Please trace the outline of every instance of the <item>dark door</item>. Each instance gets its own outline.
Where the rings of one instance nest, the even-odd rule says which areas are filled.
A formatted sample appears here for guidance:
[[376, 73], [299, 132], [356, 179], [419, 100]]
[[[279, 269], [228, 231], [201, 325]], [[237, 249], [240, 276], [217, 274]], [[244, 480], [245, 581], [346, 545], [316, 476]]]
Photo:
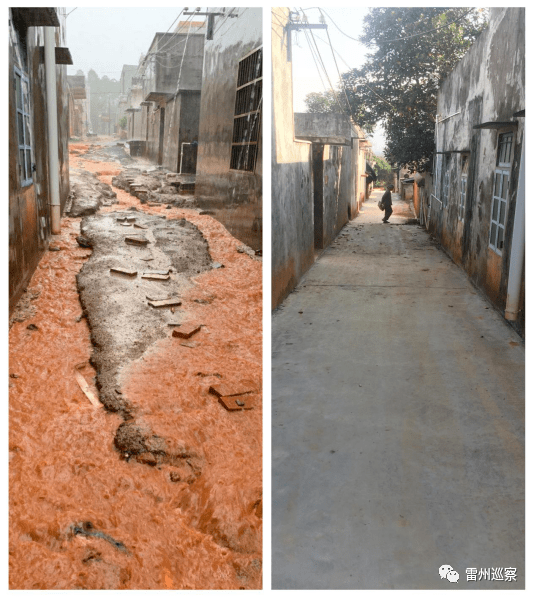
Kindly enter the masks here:
[[315, 250], [323, 249], [324, 243], [324, 214], [323, 191], [323, 156], [324, 146], [313, 144], [312, 149], [313, 173], [313, 187], [314, 209], [314, 244]]
[[160, 110], [160, 119], [159, 140], [159, 144], [157, 164], [161, 165], [163, 161], [163, 153], [165, 125], [165, 108], [161, 107]]

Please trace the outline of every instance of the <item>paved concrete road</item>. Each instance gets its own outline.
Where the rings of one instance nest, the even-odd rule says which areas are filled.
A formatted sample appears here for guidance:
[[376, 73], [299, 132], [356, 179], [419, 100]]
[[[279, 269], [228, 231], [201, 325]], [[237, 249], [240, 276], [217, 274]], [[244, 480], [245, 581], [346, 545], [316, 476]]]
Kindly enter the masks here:
[[[475, 290], [463, 272], [431, 242], [427, 233], [417, 225], [406, 224], [409, 214], [396, 199], [391, 224], [381, 224], [376, 192], [356, 219], [347, 225], [273, 317], [272, 434], [272, 518], [273, 588], [341, 589], [358, 588], [518, 589], [524, 587], [524, 343]], [[467, 581], [466, 568], [504, 568], [517, 568], [517, 581]], [[438, 568], [447, 564], [459, 573], [458, 584], [439, 577]]]

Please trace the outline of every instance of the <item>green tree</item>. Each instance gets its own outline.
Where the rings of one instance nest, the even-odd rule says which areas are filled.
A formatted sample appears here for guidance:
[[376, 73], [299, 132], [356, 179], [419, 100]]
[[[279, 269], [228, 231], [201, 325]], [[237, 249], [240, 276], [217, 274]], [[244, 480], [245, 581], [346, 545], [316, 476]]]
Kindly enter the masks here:
[[[308, 113], [337, 113], [341, 112], [341, 108], [343, 105], [339, 100], [339, 92], [326, 91], [324, 92], [312, 92], [306, 95], [304, 102]], [[346, 110], [346, 100], [345, 102], [345, 112]]]
[[385, 159], [379, 156], [373, 154], [369, 161], [373, 167], [377, 176], [377, 186], [383, 186], [389, 183], [392, 183], [394, 178], [392, 167]]
[[367, 131], [372, 130], [378, 121], [382, 121], [386, 134], [385, 156], [388, 161], [416, 170], [423, 171], [429, 168], [434, 145], [434, 126], [439, 85], [451, 71], [486, 25], [487, 9], [449, 8], [403, 8], [372, 8], [364, 19], [364, 33], [359, 40], [373, 51], [367, 55], [365, 65], [341, 75], [350, 102], [353, 120]]

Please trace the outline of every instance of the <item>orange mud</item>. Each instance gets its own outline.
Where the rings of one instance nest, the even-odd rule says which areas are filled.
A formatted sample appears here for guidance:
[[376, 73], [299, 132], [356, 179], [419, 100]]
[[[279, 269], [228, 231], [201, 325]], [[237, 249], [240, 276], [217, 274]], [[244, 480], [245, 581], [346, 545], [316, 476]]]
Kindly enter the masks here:
[[[92, 406], [80, 389], [74, 375], [74, 366], [89, 359], [92, 347], [85, 319], [75, 322], [81, 311], [74, 277], [91, 250], [79, 248], [74, 238], [79, 232], [79, 220], [63, 218], [59, 252], [47, 252], [34, 275], [29, 288], [41, 290], [34, 319], [14, 324], [10, 332], [10, 373], [20, 377], [10, 379], [10, 589], [261, 589], [261, 464], [262, 454], [261, 353], [261, 263], [235, 251], [239, 243], [216, 220], [189, 210], [142, 206], [137, 199], [117, 188], [119, 203], [105, 211], [112, 211], [133, 205], [148, 212], [164, 214], [169, 218], [187, 218], [201, 230], [208, 242], [212, 258], [226, 267], [199, 275], [180, 308], [185, 320], [205, 325], [192, 340], [197, 347], [182, 346], [179, 338], [162, 339], [122, 372], [122, 390], [157, 434], [197, 451], [203, 458], [202, 474], [191, 483], [170, 481], [169, 470], [122, 459], [112, 444], [121, 417]], [[227, 412], [207, 389], [218, 382], [246, 383], [258, 389], [254, 410]], [[126, 546], [125, 553], [104, 539], [72, 534], [72, 525], [86, 521]], [[83, 161], [88, 170], [117, 173], [117, 164]], [[88, 365], [80, 371], [91, 385], [94, 373]], [[36, 332], [25, 328], [30, 322], [39, 326]], [[110, 173], [100, 179], [110, 184]]]

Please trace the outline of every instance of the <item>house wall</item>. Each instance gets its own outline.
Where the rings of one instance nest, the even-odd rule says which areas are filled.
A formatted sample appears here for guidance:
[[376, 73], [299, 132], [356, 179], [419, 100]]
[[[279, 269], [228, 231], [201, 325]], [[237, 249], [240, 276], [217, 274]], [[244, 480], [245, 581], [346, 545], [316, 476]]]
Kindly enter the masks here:
[[323, 247], [329, 246], [339, 232], [348, 221], [354, 199], [354, 188], [352, 184], [353, 174], [356, 169], [353, 166], [353, 155], [350, 146], [342, 146], [334, 145], [325, 147], [324, 172], [323, 192], [324, 212], [324, 236]]
[[[182, 33], [177, 35], [173, 33], [157, 33], [148, 51], [143, 80], [143, 99], [151, 92], [157, 92], [174, 93], [177, 89], [178, 83], [181, 90], [199, 90], [201, 86], [203, 57], [205, 40], [203, 28], [197, 33]], [[184, 51], [186, 57], [183, 61]]]
[[[9, 9], [9, 134], [9, 312], [11, 313], [36, 268], [43, 253], [47, 248], [50, 236], [49, 205], [48, 146], [47, 115], [45, 99], [46, 82], [44, 64], [39, 61], [39, 46], [44, 46], [44, 29], [40, 27], [29, 27], [25, 33], [27, 50], [25, 58], [21, 47], [19, 34], [13, 24], [13, 11]], [[14, 70], [15, 66], [24, 72], [29, 78], [29, 100], [30, 130], [32, 142], [32, 161], [34, 165], [31, 184], [22, 187], [18, 170], [19, 159]], [[65, 65], [56, 65], [58, 114], [60, 205], [63, 212], [69, 191], [68, 152], [69, 122], [69, 98]], [[61, 28], [56, 28], [56, 45], [66, 47], [64, 10], [58, 9]]]
[[365, 173], [366, 142], [358, 139], [361, 133], [343, 114], [293, 114], [292, 68], [288, 46], [287, 24], [289, 8], [273, 8], [272, 13], [272, 181], [271, 185], [272, 205], [272, 308], [277, 307], [291, 291], [314, 262], [316, 253], [331, 243], [346, 223], [357, 215], [365, 194], [365, 179], [359, 175]]
[[272, 308], [278, 306], [297, 284], [300, 279], [314, 262], [314, 240], [313, 195], [311, 142], [295, 140], [293, 112], [292, 83], [292, 69], [287, 52], [288, 39], [284, 27], [287, 22], [289, 10], [285, 8], [272, 8], [272, 166], [271, 197], [272, 243], [271, 251], [272, 269]]
[[[437, 165], [434, 169], [434, 195], [443, 201], [445, 190], [445, 173], [449, 171], [450, 189], [447, 206], [433, 198], [428, 221], [428, 228], [434, 232], [453, 260], [465, 269], [474, 283], [480, 288], [500, 311], [504, 312], [506, 300], [511, 245], [521, 153], [524, 135], [524, 118], [514, 119], [513, 114], [525, 108], [524, 90], [525, 82], [525, 12], [524, 8], [491, 9], [489, 25], [440, 88], [438, 99], [438, 118], [445, 120], [437, 125], [436, 146], [438, 152], [468, 150], [466, 210], [464, 222], [459, 219], [460, 180], [462, 153], [451, 153], [447, 167], [445, 154], [437, 154]], [[502, 256], [489, 247], [490, 224], [499, 134], [513, 130], [513, 150]], [[473, 129], [474, 125], [489, 122], [509, 122], [518, 121], [518, 127], [507, 126], [497, 129]], [[519, 331], [524, 330], [524, 318], [515, 324]]]
[[[230, 169], [238, 68], [240, 60], [262, 45], [262, 8], [233, 8], [237, 18], [215, 17], [214, 38], [205, 42], [197, 160], [195, 194], [198, 204], [213, 211], [215, 216], [234, 236], [255, 249], [260, 249], [262, 242], [262, 163], [261, 124], [257, 159], [254, 173]], [[220, 12], [218, 7], [209, 10]]]
[[[146, 107], [147, 112], [141, 133], [142, 139], [146, 139], [146, 150], [145, 157], [152, 162], [157, 162], [159, 149], [160, 128], [161, 108], [154, 103], [150, 106]], [[163, 102], [163, 109], [167, 108]], [[165, 120], [167, 116], [165, 109]]]
[[[181, 143], [189, 143], [198, 142], [200, 110], [200, 99], [201, 95], [200, 91], [184, 91], [178, 92], [174, 99], [167, 103], [166, 117], [169, 121], [166, 127], [163, 162], [164, 167], [174, 172], [180, 172]], [[194, 170], [194, 166], [188, 170]]]

